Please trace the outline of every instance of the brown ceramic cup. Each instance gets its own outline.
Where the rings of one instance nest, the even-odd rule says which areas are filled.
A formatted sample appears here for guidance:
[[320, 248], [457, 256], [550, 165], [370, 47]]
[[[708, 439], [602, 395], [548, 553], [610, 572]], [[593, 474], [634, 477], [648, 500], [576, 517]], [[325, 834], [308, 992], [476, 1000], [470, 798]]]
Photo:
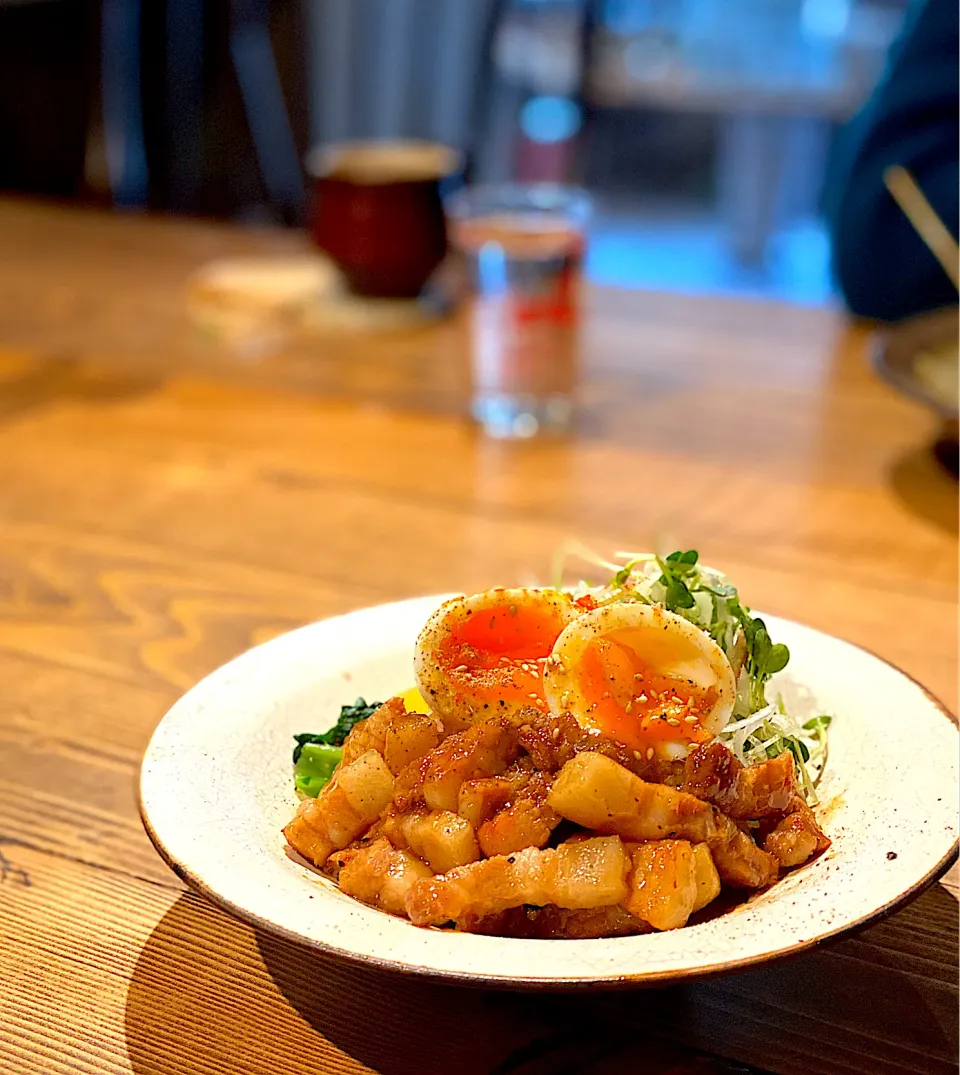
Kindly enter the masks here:
[[446, 146], [427, 142], [389, 140], [334, 143], [312, 151], [307, 164], [315, 182], [315, 204], [311, 228], [316, 244], [337, 264], [353, 293], [372, 297], [403, 298], [416, 296], [447, 253], [447, 235], [441, 192], [442, 184], [460, 171], [460, 153]]

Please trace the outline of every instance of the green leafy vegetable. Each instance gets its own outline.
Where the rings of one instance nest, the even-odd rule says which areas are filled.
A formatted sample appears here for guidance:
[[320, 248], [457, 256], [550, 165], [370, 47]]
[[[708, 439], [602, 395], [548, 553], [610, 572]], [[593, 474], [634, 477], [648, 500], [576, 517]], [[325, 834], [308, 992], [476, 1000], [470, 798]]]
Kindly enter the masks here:
[[832, 721], [831, 715], [822, 714], [805, 722], [802, 726], [805, 730], [811, 731], [818, 735], [822, 732], [826, 731]]
[[694, 608], [695, 603], [694, 598], [688, 587], [681, 580], [671, 579], [667, 585], [666, 603], [669, 609], [673, 610]]
[[678, 551], [669, 554], [666, 559], [669, 563], [677, 565], [696, 565], [699, 557], [697, 550], [689, 550], [684, 552]]
[[773, 643], [762, 619], [752, 616], [749, 610], [740, 603], [734, 589], [734, 595], [727, 600], [728, 611], [738, 623], [743, 633], [747, 656], [747, 670], [750, 681], [750, 712], [755, 712], [768, 705], [764, 686], [771, 676], [785, 668], [790, 656], [788, 647], [782, 643]]
[[717, 597], [726, 598], [737, 597], [737, 591], [735, 587], [728, 583], [714, 582], [702, 577], [698, 588]]
[[353, 705], [342, 706], [338, 720], [334, 727], [323, 733], [302, 733], [294, 735], [295, 745], [292, 758], [295, 768], [294, 773], [296, 789], [306, 795], [315, 797], [330, 779], [334, 770], [342, 757], [342, 745], [350, 732], [357, 723], [368, 718], [380, 707], [380, 702], [368, 703], [360, 696]]
[[818, 773], [812, 782], [814, 787], [818, 786], [825, 770], [828, 756], [828, 748], [827, 729], [832, 721], [832, 717], [826, 714], [822, 714], [807, 721], [803, 725], [803, 729], [812, 732], [816, 738], [816, 746], [818, 750], [820, 764]]
[[661, 570], [660, 582], [665, 588], [664, 605], [671, 611], [694, 608], [696, 601], [683, 577], [692, 575], [691, 568], [695, 565], [698, 555], [696, 551], [685, 552], [673, 552], [665, 560], [657, 559], [657, 563]]
[[306, 742], [298, 746], [298, 754], [294, 770], [295, 786], [300, 793], [315, 798], [331, 778], [333, 773], [343, 756], [343, 751], [341, 747], [315, 742]]
[[794, 736], [787, 736], [785, 739], [788, 748], [799, 763], [805, 763], [810, 760], [810, 751], [806, 744], [800, 739]]
[[752, 617], [748, 609], [744, 608], [738, 601], [734, 601], [732, 610], [739, 620], [743, 631], [747, 654], [747, 670], [750, 681], [750, 708], [752, 713], [768, 705], [764, 686], [771, 676], [786, 667], [790, 656], [788, 647], [782, 643], [773, 643], [763, 621], [758, 617]]
[[342, 706], [338, 720], [334, 727], [324, 733], [301, 733], [294, 736], [296, 743], [293, 753], [293, 761], [296, 765], [302, 750], [307, 744], [314, 743], [336, 746], [341, 746], [352, 729], [358, 722], [368, 718], [382, 705], [378, 702], [368, 704], [361, 696], [353, 705]]

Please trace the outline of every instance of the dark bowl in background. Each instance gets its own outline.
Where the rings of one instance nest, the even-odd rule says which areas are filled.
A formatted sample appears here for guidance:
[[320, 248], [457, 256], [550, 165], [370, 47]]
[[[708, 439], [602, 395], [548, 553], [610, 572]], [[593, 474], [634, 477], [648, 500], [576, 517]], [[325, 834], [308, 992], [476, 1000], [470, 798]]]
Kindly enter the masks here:
[[947, 307], [906, 320], [887, 329], [879, 335], [873, 353], [873, 367], [885, 381], [902, 393], [922, 404], [941, 418], [941, 428], [933, 449], [940, 463], [956, 477], [960, 464], [960, 417], [957, 398], [948, 398], [929, 383], [919, 367], [919, 359], [933, 350], [952, 344], [957, 346], [960, 311], [957, 307]]

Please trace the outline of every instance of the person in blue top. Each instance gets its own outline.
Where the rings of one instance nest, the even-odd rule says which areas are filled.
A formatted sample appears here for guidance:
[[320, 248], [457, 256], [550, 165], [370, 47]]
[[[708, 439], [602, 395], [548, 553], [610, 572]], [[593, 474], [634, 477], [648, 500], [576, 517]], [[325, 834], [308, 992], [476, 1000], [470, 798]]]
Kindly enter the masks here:
[[958, 124], [958, 8], [956, 0], [916, 0], [908, 11], [903, 31], [893, 47], [885, 74], [864, 108], [840, 134], [827, 191], [827, 216], [833, 243], [835, 277], [850, 310], [860, 316], [892, 321], [957, 302], [957, 291], [884, 186], [884, 169], [897, 163], [909, 171], [953, 235], [957, 236], [960, 187]]

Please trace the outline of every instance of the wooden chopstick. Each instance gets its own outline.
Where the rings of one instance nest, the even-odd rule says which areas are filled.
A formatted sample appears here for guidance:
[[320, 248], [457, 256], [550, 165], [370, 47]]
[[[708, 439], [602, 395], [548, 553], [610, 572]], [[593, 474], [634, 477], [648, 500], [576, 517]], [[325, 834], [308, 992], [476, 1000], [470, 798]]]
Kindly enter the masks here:
[[888, 190], [914, 228], [933, 254], [955, 287], [960, 291], [960, 247], [940, 217], [936, 212], [910, 173], [900, 165], [887, 167], [884, 173], [884, 182]]

